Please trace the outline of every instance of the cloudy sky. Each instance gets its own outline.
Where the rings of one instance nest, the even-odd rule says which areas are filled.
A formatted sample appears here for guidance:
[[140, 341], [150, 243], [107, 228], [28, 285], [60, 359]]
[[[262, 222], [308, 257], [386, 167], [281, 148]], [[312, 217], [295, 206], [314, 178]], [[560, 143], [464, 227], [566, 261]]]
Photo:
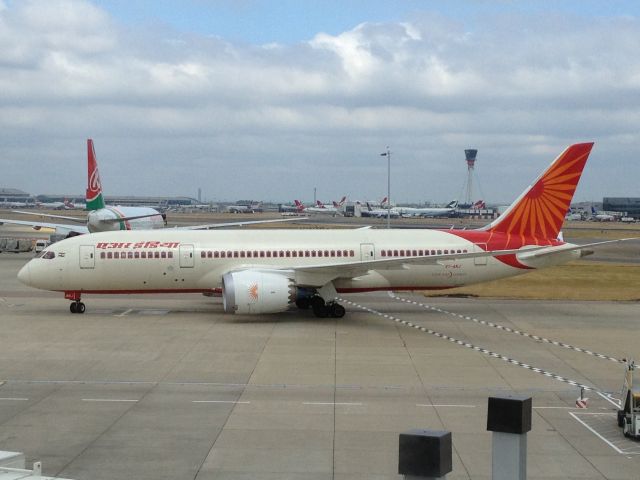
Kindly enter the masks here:
[[259, 199], [281, 201], [312, 198], [316, 186], [319, 199], [375, 199], [386, 195], [386, 159], [379, 154], [389, 146], [392, 152], [392, 198], [397, 201], [442, 202], [461, 197], [466, 174], [463, 149], [478, 148], [476, 197], [498, 203], [510, 202], [571, 142], [596, 141], [575, 199], [600, 201], [603, 196], [640, 196], [640, 7], [637, 2], [468, 0], [437, 1], [343, 1], [190, 0], [176, 1], [0, 0], [0, 187], [20, 188], [31, 193], [81, 193], [86, 186], [86, 138], [94, 138], [106, 194], [196, 195], [199, 186], [207, 200]]

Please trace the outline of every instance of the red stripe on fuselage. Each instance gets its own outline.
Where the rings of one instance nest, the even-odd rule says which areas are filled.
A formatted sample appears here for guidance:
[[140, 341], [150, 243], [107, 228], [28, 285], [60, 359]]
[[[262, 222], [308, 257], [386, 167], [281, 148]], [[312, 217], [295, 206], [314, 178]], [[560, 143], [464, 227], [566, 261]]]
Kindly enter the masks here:
[[[486, 251], [504, 250], [520, 248], [526, 246], [558, 246], [563, 244], [563, 241], [516, 235], [504, 234], [499, 232], [470, 230], [442, 230], [443, 232], [451, 234], [473, 243]], [[519, 262], [515, 254], [509, 255], [496, 256], [495, 258], [505, 264], [520, 269], [531, 269], [533, 268]]]

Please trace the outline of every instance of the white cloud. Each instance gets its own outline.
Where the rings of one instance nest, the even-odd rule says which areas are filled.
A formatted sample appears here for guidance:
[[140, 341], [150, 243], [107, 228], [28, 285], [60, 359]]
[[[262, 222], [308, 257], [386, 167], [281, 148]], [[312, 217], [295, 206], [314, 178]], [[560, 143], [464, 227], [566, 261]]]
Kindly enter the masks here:
[[[234, 43], [212, 36], [181, 34], [165, 29], [127, 30], [90, 2], [79, 0], [32, 0], [0, 5], [0, 166], [24, 165], [24, 169], [4, 169], [3, 186], [42, 191], [81, 192], [84, 184], [84, 138], [95, 137], [105, 181], [112, 193], [192, 194], [199, 185], [210, 198], [253, 197], [284, 200], [294, 196], [308, 196], [315, 185], [327, 199], [346, 193], [358, 198], [375, 197], [386, 187], [386, 169], [377, 155], [388, 143], [394, 151], [394, 179], [405, 200], [446, 200], [459, 193], [464, 178], [463, 148], [479, 147], [478, 172], [487, 200], [505, 201], [515, 196], [568, 142], [595, 139], [598, 143], [579, 194], [586, 198], [635, 194], [638, 169], [634, 160], [640, 124], [640, 64], [634, 46], [640, 44], [639, 20], [631, 18], [591, 20], [549, 17], [536, 18], [534, 30], [528, 17], [486, 17], [481, 31], [469, 31], [458, 21], [430, 15], [404, 19], [401, 23], [364, 23], [338, 35], [315, 33], [308, 42], [259, 46]], [[140, 168], [142, 180], [128, 168], [133, 162]]]

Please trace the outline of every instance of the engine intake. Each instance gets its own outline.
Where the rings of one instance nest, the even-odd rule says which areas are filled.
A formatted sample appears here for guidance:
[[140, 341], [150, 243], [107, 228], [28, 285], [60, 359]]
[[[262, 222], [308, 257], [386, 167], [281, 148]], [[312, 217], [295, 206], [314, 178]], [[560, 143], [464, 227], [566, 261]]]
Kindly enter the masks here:
[[249, 270], [246, 271], [232, 272], [223, 275], [222, 288], [223, 305], [225, 313], [251, 314], [276, 313], [287, 311], [296, 299], [296, 288], [292, 280], [280, 273], [265, 272]]

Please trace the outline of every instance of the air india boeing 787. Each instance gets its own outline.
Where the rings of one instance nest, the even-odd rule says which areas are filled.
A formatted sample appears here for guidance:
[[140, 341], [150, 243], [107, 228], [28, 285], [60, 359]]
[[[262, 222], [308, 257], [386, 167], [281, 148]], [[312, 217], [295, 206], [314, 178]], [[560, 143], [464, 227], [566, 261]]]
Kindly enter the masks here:
[[346, 310], [336, 302], [337, 294], [386, 290], [415, 290], [444, 289], [507, 277], [566, 262], [581, 256], [584, 248], [606, 242], [579, 246], [563, 242], [558, 235], [593, 143], [570, 145], [497, 220], [478, 230], [416, 230], [412, 229], [294, 230], [234, 231], [203, 231], [165, 230], [104, 232], [71, 238], [52, 245], [24, 266], [18, 274], [20, 281], [35, 288], [64, 292], [73, 313], [84, 313], [83, 294], [184, 293], [222, 294], [225, 311], [229, 313], [254, 314], [282, 312], [292, 307], [311, 308], [317, 317], [342, 317]]

